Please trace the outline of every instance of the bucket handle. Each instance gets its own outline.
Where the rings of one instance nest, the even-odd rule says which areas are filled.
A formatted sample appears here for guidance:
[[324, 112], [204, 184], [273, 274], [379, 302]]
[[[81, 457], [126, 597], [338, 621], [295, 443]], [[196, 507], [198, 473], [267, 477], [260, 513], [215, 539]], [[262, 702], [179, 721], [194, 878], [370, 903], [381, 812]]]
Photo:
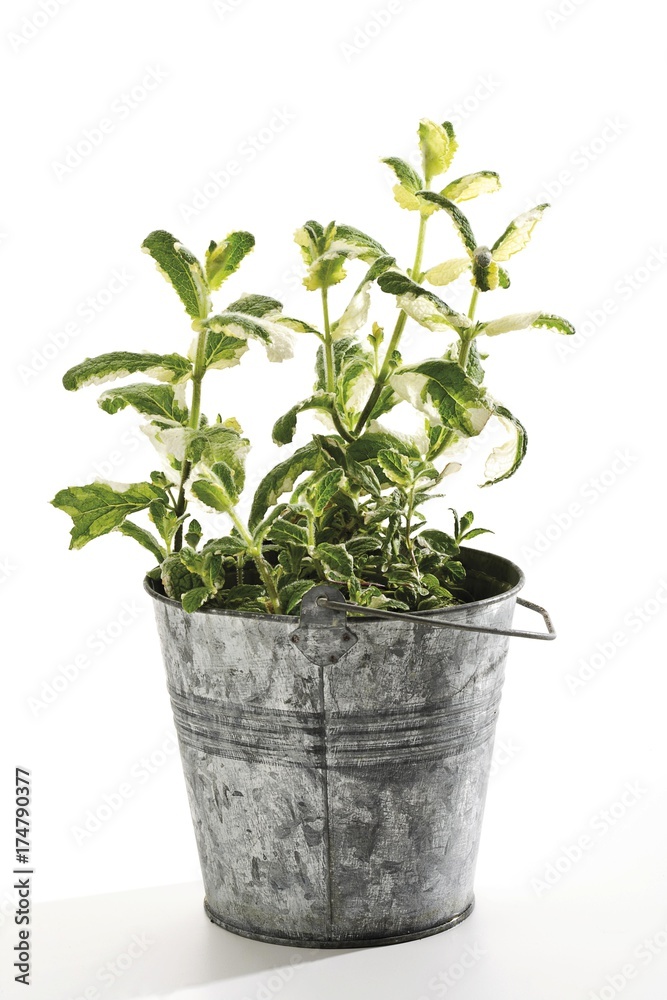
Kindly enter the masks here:
[[549, 614], [544, 608], [521, 598], [517, 598], [517, 604], [536, 612], [541, 616], [547, 628], [547, 632], [537, 632], [509, 629], [498, 629], [490, 627], [455, 623], [435, 619], [421, 615], [369, 608], [345, 601], [337, 601], [325, 596], [318, 596], [315, 602], [319, 607], [328, 608], [334, 611], [353, 612], [368, 616], [399, 620], [414, 623], [420, 623], [435, 627], [453, 628], [462, 631], [483, 633], [487, 634], [549, 641], [555, 639], [557, 635]]

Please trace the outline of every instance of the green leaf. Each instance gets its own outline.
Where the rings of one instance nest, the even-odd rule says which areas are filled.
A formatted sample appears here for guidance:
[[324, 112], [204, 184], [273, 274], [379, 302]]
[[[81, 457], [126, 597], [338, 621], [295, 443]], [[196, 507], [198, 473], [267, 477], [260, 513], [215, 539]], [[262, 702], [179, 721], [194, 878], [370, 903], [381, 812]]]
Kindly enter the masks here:
[[124, 520], [117, 529], [120, 533], [134, 539], [155, 556], [156, 560], [160, 563], [165, 559], [167, 554], [165, 549], [158, 541], [153, 534], [128, 520]]
[[526, 247], [529, 242], [533, 231], [538, 221], [542, 219], [544, 212], [550, 205], [544, 203], [523, 214], [513, 220], [502, 235], [493, 245], [491, 249], [495, 261], [503, 262]]
[[165, 384], [136, 383], [122, 387], [107, 390], [98, 398], [98, 404], [106, 413], [114, 414], [130, 405], [140, 413], [151, 417], [158, 422], [181, 425], [186, 423], [188, 418], [188, 408], [177, 401], [173, 386]]
[[421, 191], [420, 196], [427, 201], [446, 211], [453, 221], [460, 237], [464, 245], [471, 255], [477, 247], [477, 242], [473, 233], [469, 222], [467, 218], [459, 208], [451, 201], [442, 195], [435, 192], [425, 191]]
[[161, 229], [148, 234], [142, 245], [142, 249], [153, 257], [160, 271], [170, 282], [179, 296], [188, 314], [194, 319], [202, 319], [207, 316], [210, 308], [207, 284], [201, 265], [195, 256], [172, 235]]
[[508, 410], [497, 403], [493, 411], [508, 434], [507, 440], [504, 444], [493, 449], [485, 465], [484, 474], [488, 479], [481, 485], [485, 486], [493, 485], [510, 477], [516, 472], [526, 453], [527, 447], [527, 434], [525, 429], [518, 419]]
[[225, 536], [223, 537], [211, 540], [204, 545], [202, 552], [208, 552], [225, 557], [234, 557], [247, 551], [247, 545], [244, 540], [237, 536]]
[[369, 264], [379, 258], [389, 256], [383, 246], [374, 239], [361, 231], [351, 226], [343, 224], [336, 224], [328, 249], [328, 253], [343, 253], [350, 259], [357, 258]]
[[226, 491], [220, 486], [208, 480], [200, 479], [195, 481], [191, 485], [191, 490], [194, 496], [202, 503], [206, 506], [215, 510], [223, 512], [228, 512], [234, 505]]
[[468, 541], [480, 535], [487, 533], [495, 533], [490, 529], [480, 528], [476, 528], [467, 532], [464, 536], [464, 540]]
[[352, 227], [342, 224], [330, 223], [326, 230], [317, 222], [311, 220], [295, 232], [295, 240], [300, 248], [303, 259], [308, 267], [308, 272], [303, 284], [310, 290], [327, 288], [341, 281], [345, 277], [344, 262], [349, 259], [358, 258], [367, 263], [371, 263], [379, 257], [386, 256], [386, 252], [382, 246], [366, 234]]
[[281, 445], [290, 443], [293, 439], [297, 423], [297, 415], [307, 410], [321, 410], [332, 414], [334, 407], [334, 398], [332, 394], [324, 393], [317, 393], [293, 407], [285, 414], [277, 420], [273, 427], [272, 436], [274, 443]]
[[181, 598], [183, 609], [188, 613], [192, 613], [199, 609], [208, 599], [211, 595], [207, 587], [197, 587], [183, 593]]
[[498, 266], [498, 282], [500, 287], [504, 289], [509, 288], [511, 283], [509, 275], [507, 271], [503, 267]]
[[343, 469], [335, 469], [325, 473], [312, 485], [309, 491], [309, 497], [314, 515], [320, 517], [340, 488], [344, 476]]
[[151, 520], [155, 525], [159, 534], [169, 548], [183, 519], [183, 517], [177, 517], [175, 513], [167, 507], [167, 504], [161, 500], [153, 500], [149, 506], [149, 516]]
[[396, 451], [410, 459], [419, 459], [421, 455], [419, 449], [412, 440], [395, 435], [388, 431], [367, 431], [347, 447], [347, 456], [354, 461], [360, 463], [376, 460], [380, 451], [387, 449]]
[[152, 353], [112, 352], [92, 358], [88, 358], [68, 370], [63, 377], [63, 384], [66, 389], [72, 391], [90, 384], [99, 384], [115, 379], [123, 378], [138, 371], [162, 382], [179, 383], [191, 377], [192, 371], [192, 362], [178, 354], [161, 355]]
[[416, 283], [406, 276], [395, 271], [388, 271], [377, 280], [382, 290], [397, 297], [397, 306], [420, 324], [433, 331], [439, 331], [448, 327], [460, 332], [468, 329], [473, 325], [470, 319], [454, 310], [436, 295]]
[[414, 193], [423, 188], [423, 179], [409, 163], [397, 157], [382, 158], [382, 162], [388, 165], [393, 171], [400, 184], [407, 190]]
[[282, 495], [292, 490], [298, 478], [306, 471], [317, 471], [328, 464], [318, 444], [313, 441], [294, 452], [294, 454], [274, 467], [261, 481], [255, 493], [249, 519], [249, 527], [253, 531], [261, 521], [269, 507], [273, 506]]
[[245, 256], [252, 251], [255, 245], [255, 237], [248, 232], [237, 231], [229, 234], [219, 243], [211, 242], [206, 253], [206, 276], [210, 290], [217, 290], [226, 279], [238, 269]]
[[422, 532], [417, 536], [416, 541], [421, 544], [426, 543], [429, 548], [439, 554], [449, 556], [455, 556], [459, 554], [459, 548], [454, 538], [445, 532], [435, 529], [429, 529]]
[[417, 192], [424, 188], [424, 182], [421, 176], [413, 169], [411, 165], [396, 157], [389, 157], [382, 161], [391, 167], [399, 182], [393, 188], [394, 198], [401, 207], [408, 210], [420, 211], [426, 218], [437, 209], [417, 197]]
[[200, 523], [195, 519], [193, 518], [189, 521], [187, 531], [184, 537], [186, 544], [192, 548], [196, 549], [203, 535], [202, 529]]
[[479, 434], [493, 414], [493, 403], [487, 399], [485, 390], [468, 377], [457, 363], [441, 359], [431, 359], [416, 365], [403, 367], [391, 377], [391, 384], [398, 395], [426, 414], [430, 422], [435, 426], [441, 424], [466, 437], [471, 437]]
[[241, 313], [260, 318], [268, 314], [282, 311], [282, 303], [278, 300], [268, 296], [257, 294], [246, 294], [229, 305], [226, 311], [233, 313]]
[[443, 286], [448, 284], [460, 277], [464, 272], [470, 268], [471, 262], [469, 258], [455, 258], [444, 262], [431, 268], [423, 274], [423, 278], [435, 286]]
[[290, 614], [296, 611], [304, 596], [314, 587], [318, 585], [318, 582], [314, 580], [298, 580], [287, 584], [280, 589], [279, 594], [285, 614]]
[[167, 557], [161, 565], [161, 582], [168, 597], [175, 600], [180, 600], [183, 594], [202, 585], [202, 581], [198, 574], [190, 572], [183, 563], [180, 553]]
[[232, 505], [237, 505], [239, 498], [234, 471], [224, 462], [215, 462], [211, 468], [211, 472], [230, 500]]
[[472, 511], [468, 511], [460, 517], [460, 525], [459, 530], [462, 537], [468, 530], [474, 521], [474, 515]]
[[[206, 367], [216, 367], [221, 368], [236, 364], [244, 352], [239, 344], [235, 344], [228, 338], [233, 338], [237, 341], [244, 341], [251, 337], [259, 340], [265, 344], [270, 361], [280, 361], [293, 356], [292, 344], [289, 331], [306, 332], [313, 332], [313, 328], [299, 321], [284, 316], [277, 310], [267, 310], [261, 316], [229, 309], [223, 313], [213, 316], [202, 325], [208, 330], [205, 358]], [[250, 308], [257, 308], [256, 300]]]
[[539, 318], [532, 325], [537, 328], [545, 328], [559, 333], [565, 335], [574, 335], [576, 331], [573, 325], [567, 320], [559, 316], [548, 314], [540, 314]]
[[103, 482], [97, 482], [81, 487], [75, 486], [59, 491], [50, 503], [71, 516], [73, 521], [70, 549], [79, 549], [93, 539], [109, 532], [120, 526], [127, 516], [144, 509], [155, 499], [166, 500], [166, 496], [162, 489], [146, 482], [133, 484], [112, 486]]
[[294, 544], [307, 547], [308, 543], [308, 536], [307, 529], [302, 525], [293, 523], [282, 518], [277, 518], [274, 522], [271, 528], [270, 533], [271, 540], [282, 544]]
[[473, 199], [483, 193], [493, 193], [499, 190], [501, 186], [499, 175], [492, 171], [480, 171], [465, 175], [449, 183], [441, 192], [442, 196], [453, 202], [459, 202]]
[[332, 580], [346, 582], [354, 573], [354, 561], [343, 544], [320, 543], [315, 550], [315, 556], [323, 565]]
[[380, 466], [386, 474], [390, 481], [401, 486], [410, 486], [414, 480], [414, 476], [407, 458], [399, 453], [392, 450], [381, 450], [377, 456], [377, 460]]
[[204, 363], [206, 369], [216, 369], [220, 370], [238, 365], [249, 348], [247, 340], [221, 331], [208, 331], [205, 349], [205, 359]]
[[216, 423], [196, 431], [192, 430], [187, 432], [187, 454], [193, 463], [203, 462], [210, 469], [222, 461], [232, 472], [236, 491], [240, 493], [243, 489], [245, 481], [245, 461], [250, 445], [249, 439], [243, 437], [234, 420], [223, 423]]
[[453, 127], [449, 121], [440, 125], [428, 119], [421, 119], [418, 132], [425, 177], [427, 182], [433, 177], [445, 172], [450, 166], [458, 146], [455, 136]]

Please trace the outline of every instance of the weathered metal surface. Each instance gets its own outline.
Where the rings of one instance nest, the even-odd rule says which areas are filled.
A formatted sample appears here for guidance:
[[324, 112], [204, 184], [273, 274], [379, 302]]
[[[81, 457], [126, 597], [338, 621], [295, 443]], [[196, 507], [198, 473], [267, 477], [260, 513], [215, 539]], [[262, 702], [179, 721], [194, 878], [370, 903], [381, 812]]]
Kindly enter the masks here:
[[[205, 886], [207, 913], [216, 923], [245, 936], [312, 947], [348, 947], [406, 940], [443, 930], [467, 916], [473, 906], [473, 878], [509, 637], [429, 627], [424, 623], [353, 618], [344, 624], [331, 609], [318, 637], [311, 607], [300, 624], [294, 617], [211, 611], [186, 614], [178, 604], [157, 594], [146, 582], [153, 597]], [[469, 549], [464, 556], [480, 600], [431, 614], [461, 622], [508, 630], [523, 576], [516, 566], [501, 558]], [[342, 643], [343, 629], [357, 641]], [[333, 644], [327, 659], [327, 633]]]

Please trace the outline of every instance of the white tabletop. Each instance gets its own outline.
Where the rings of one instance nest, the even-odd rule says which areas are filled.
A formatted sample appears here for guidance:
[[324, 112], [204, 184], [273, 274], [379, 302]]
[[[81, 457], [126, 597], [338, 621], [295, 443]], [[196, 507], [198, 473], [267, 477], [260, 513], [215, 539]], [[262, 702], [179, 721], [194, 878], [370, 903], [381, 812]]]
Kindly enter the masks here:
[[[478, 888], [476, 911], [467, 921], [447, 933], [402, 945], [345, 952], [319, 951], [273, 946], [235, 936], [211, 924], [203, 913], [201, 885], [192, 883], [46, 903], [36, 906], [34, 925], [34, 974], [30, 993], [10, 982], [8, 954], [13, 943], [13, 926], [7, 922], [0, 932], [3, 983], [9, 984], [8, 999], [27, 996], [31, 1000], [126, 1000], [133, 998], [192, 1000], [353, 1000], [377, 998], [403, 1000], [569, 1000], [610, 1000], [620, 994], [626, 1000], [659, 1000], [667, 994], [667, 949], [659, 945], [667, 936], [666, 880], [664, 871], [647, 894], [638, 887], [591, 881], [584, 887], [577, 879], [564, 882], [557, 893], [512, 895], [505, 890]], [[654, 938], [653, 948], [642, 949], [642, 941]]]

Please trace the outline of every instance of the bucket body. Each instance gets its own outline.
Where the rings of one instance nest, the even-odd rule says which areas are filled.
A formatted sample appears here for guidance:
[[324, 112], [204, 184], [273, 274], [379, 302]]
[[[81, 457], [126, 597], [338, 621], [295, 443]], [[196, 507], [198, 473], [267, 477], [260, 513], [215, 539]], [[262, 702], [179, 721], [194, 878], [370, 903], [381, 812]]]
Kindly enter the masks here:
[[[342, 648], [339, 634], [332, 655], [309, 658], [294, 637], [298, 617], [215, 611], [186, 612], [147, 581], [155, 610], [201, 864], [209, 918], [232, 932], [267, 941], [320, 948], [356, 947], [410, 940], [446, 929], [468, 916], [473, 907], [473, 879], [509, 637], [401, 622], [348, 616], [349, 648]], [[503, 558], [475, 550], [463, 551], [474, 603], [427, 613], [453, 622], [509, 629], [523, 577], [518, 567]], [[325, 653], [335, 637], [324, 628], [316, 638]]]

